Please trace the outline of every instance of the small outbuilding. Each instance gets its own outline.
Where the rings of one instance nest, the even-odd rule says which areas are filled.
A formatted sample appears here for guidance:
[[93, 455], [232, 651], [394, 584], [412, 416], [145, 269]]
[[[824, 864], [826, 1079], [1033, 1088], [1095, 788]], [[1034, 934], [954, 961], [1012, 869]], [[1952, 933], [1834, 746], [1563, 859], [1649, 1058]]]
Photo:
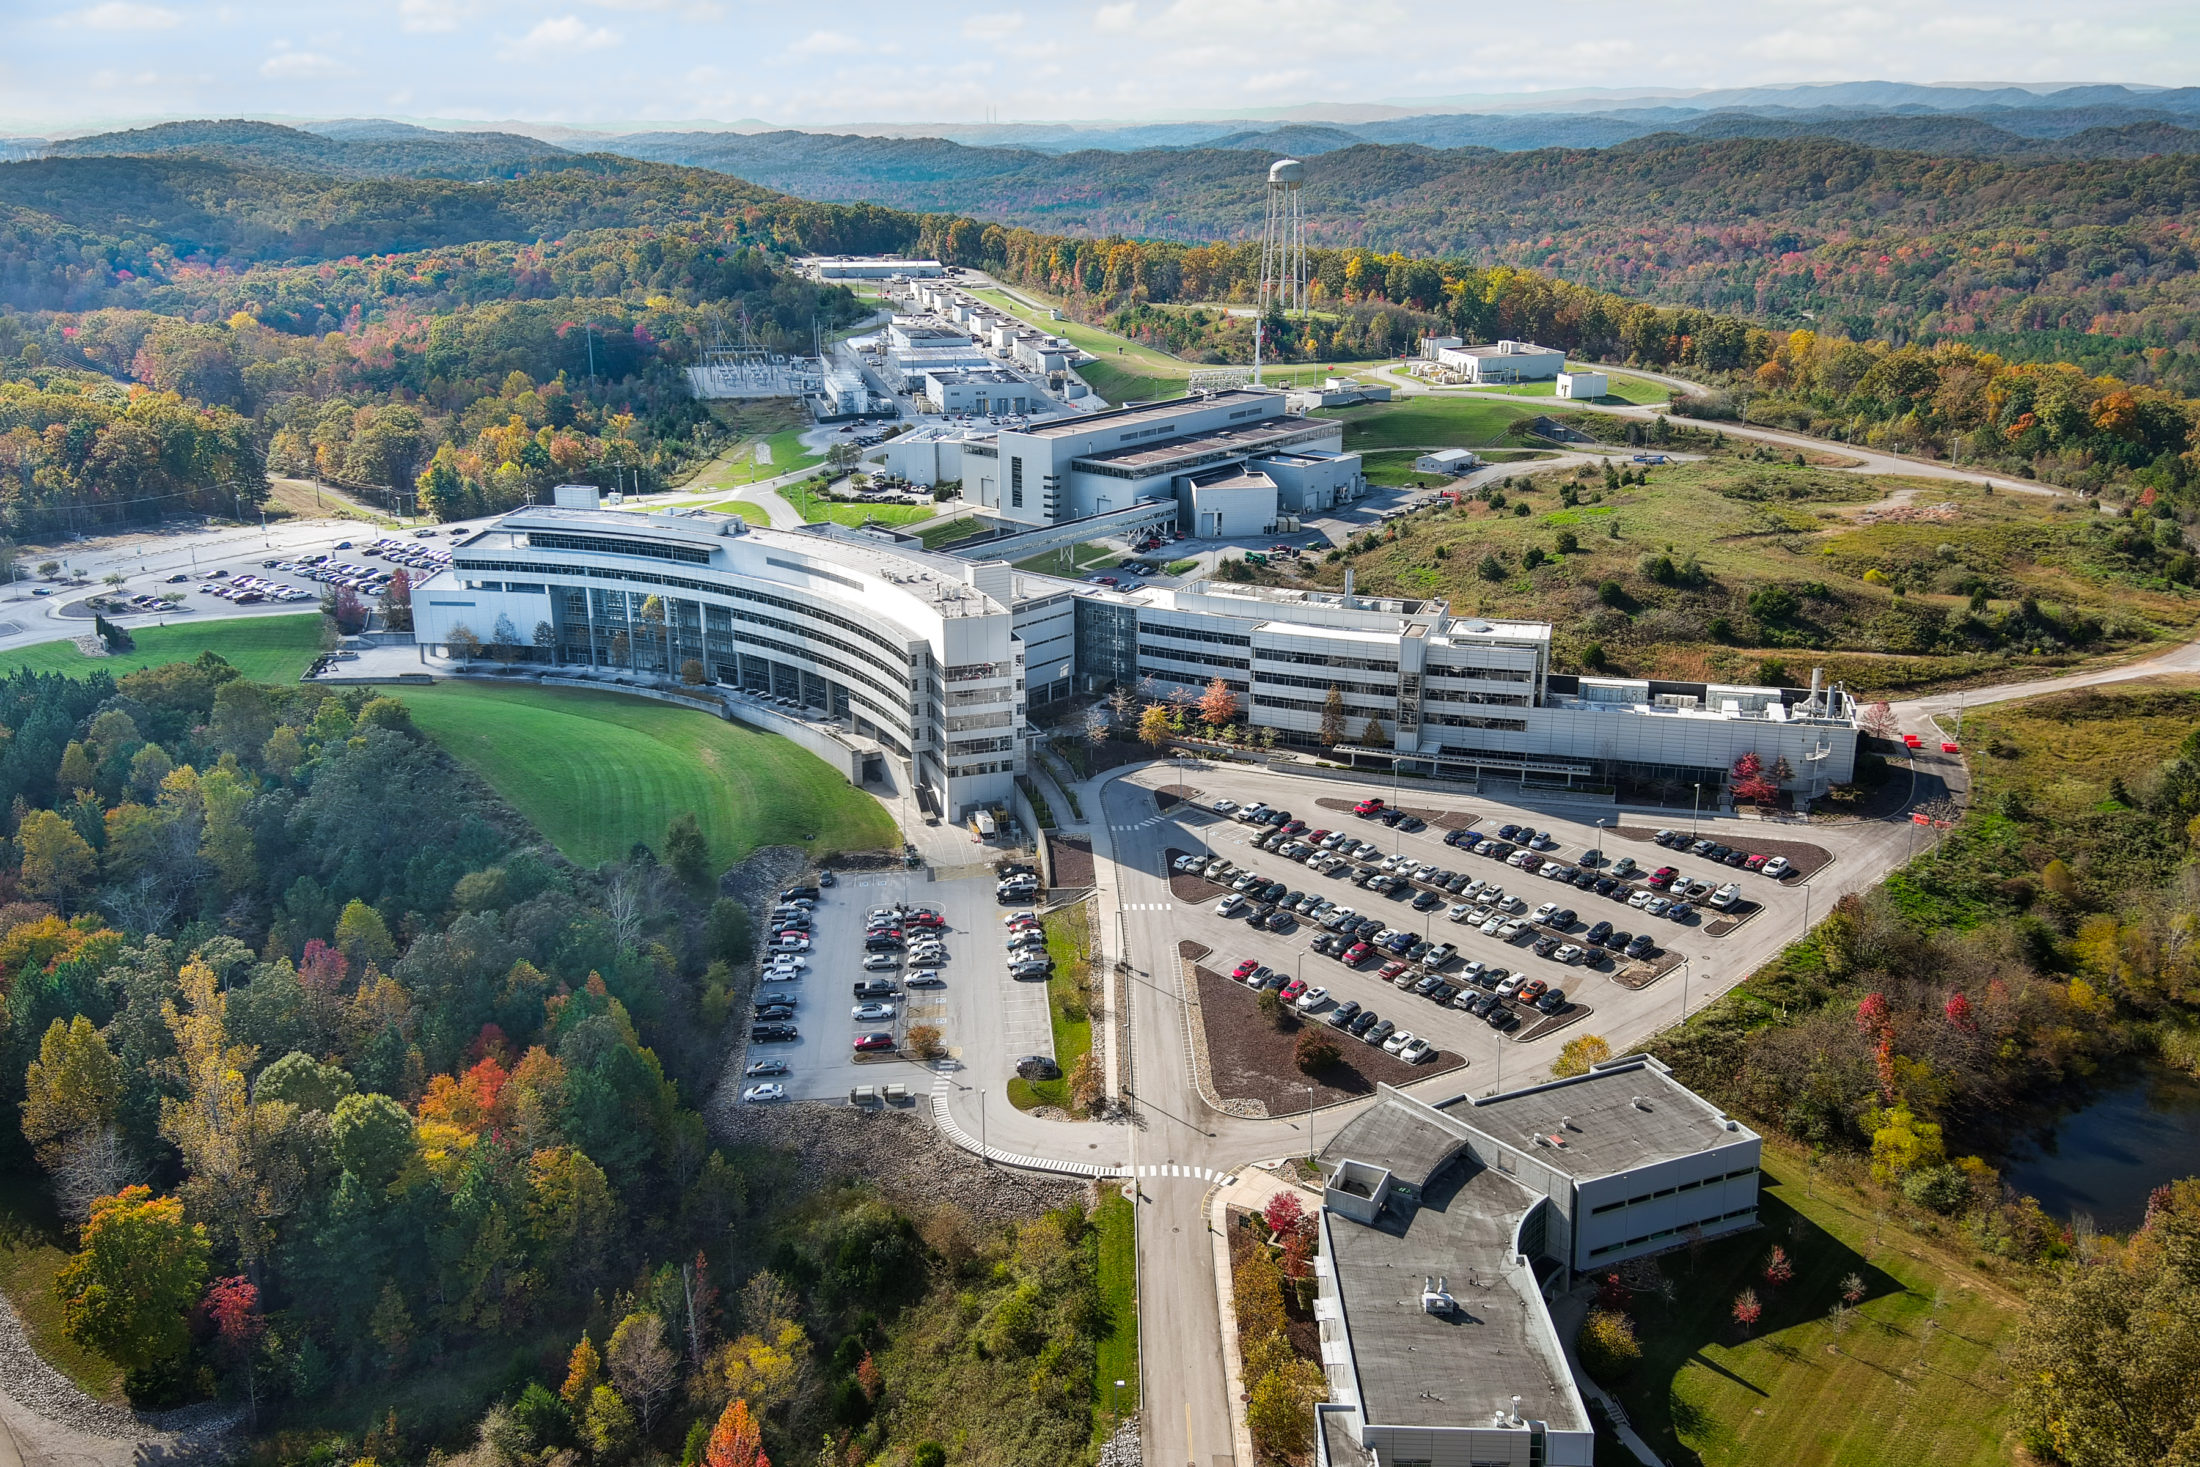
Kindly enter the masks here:
[[1415, 472], [1444, 475], [1455, 478], [1464, 476], [1482, 465], [1476, 453], [1463, 448], [1447, 448], [1423, 454], [1415, 462]]
[[1609, 380], [1607, 374], [1594, 372], [1561, 372], [1556, 379], [1556, 396], [1561, 399], [1580, 400], [1593, 400], [1609, 394]]

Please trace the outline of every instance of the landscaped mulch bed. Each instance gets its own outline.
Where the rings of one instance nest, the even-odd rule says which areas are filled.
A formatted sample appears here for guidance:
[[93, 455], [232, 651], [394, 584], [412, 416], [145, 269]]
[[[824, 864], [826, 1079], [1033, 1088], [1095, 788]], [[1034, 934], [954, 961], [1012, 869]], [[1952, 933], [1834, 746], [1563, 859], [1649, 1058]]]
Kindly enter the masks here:
[[1067, 835], [1050, 831], [1047, 836], [1053, 868], [1054, 886], [1062, 888], [1080, 888], [1095, 885], [1096, 871], [1091, 838], [1087, 835]]
[[[1464, 1066], [1464, 1058], [1441, 1050], [1432, 1062], [1413, 1066], [1359, 1040], [1332, 1030], [1318, 1018], [1289, 1021], [1280, 1029], [1259, 1013], [1254, 992], [1220, 974], [1195, 963], [1212, 1083], [1217, 1094], [1228, 1099], [1251, 1099], [1263, 1102], [1273, 1117], [1308, 1107], [1307, 1082], [1316, 1086], [1312, 1104], [1318, 1107], [1370, 1095], [1378, 1082], [1401, 1085]], [[1301, 1032], [1316, 1027], [1333, 1037], [1342, 1055], [1339, 1064], [1316, 1076], [1303, 1075], [1294, 1062], [1294, 1047]]]
[[1157, 789], [1154, 793], [1157, 806], [1164, 813], [1178, 804], [1196, 800], [1202, 792], [1196, 788], [1179, 783]]
[[[1470, 828], [1481, 817], [1462, 812], [1413, 807], [1400, 805], [1394, 807], [1422, 820], [1431, 827], [1449, 830]], [[1315, 804], [1322, 809], [1350, 814], [1357, 801], [1332, 797], [1317, 797]], [[1371, 820], [1366, 823], [1382, 828], [1377, 822]]]
[[1763, 910], [1760, 904], [1744, 900], [1738, 901], [1722, 916], [1707, 923], [1704, 929], [1706, 935], [1715, 938], [1727, 936]]
[[[1752, 834], [1722, 842], [1751, 852], [1785, 857], [1794, 869], [1782, 879], [1783, 884], [1800, 882], [1815, 874], [1833, 860], [1831, 853], [1815, 844], [1797, 841], [1764, 838]], [[1655, 827], [1618, 826], [1616, 833], [1633, 840], [1654, 844]], [[1685, 852], [1673, 852], [1673, 859], [1677, 860], [1685, 856]], [[1731, 835], [1736, 833], [1722, 829], [1719, 833]]]
[[1204, 877], [1175, 872], [1173, 868], [1176, 860], [1189, 852], [1174, 847], [1165, 849], [1165, 858], [1172, 870], [1169, 880], [1172, 894], [1177, 900], [1189, 903], [1197, 903], [1218, 899], [1229, 892], [1230, 888], [1222, 884], [1208, 880]]
[[1662, 948], [1650, 961], [1630, 963], [1612, 974], [1613, 981], [1631, 990], [1641, 990], [1679, 966], [1684, 959], [1681, 954]]
[[1549, 1036], [1590, 1017], [1594, 1011], [1591, 1006], [1573, 1003], [1557, 1014], [1545, 1016], [1537, 1013], [1534, 1022], [1527, 1023], [1511, 1037], [1514, 1042], [1527, 1043]]

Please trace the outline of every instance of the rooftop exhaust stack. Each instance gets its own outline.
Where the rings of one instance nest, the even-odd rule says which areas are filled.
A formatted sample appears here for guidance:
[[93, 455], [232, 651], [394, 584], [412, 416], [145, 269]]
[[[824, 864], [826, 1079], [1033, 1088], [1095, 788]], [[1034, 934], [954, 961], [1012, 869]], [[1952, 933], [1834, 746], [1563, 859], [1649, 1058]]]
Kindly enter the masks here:
[[1439, 1317], [1449, 1316], [1456, 1307], [1456, 1301], [1448, 1291], [1448, 1280], [1444, 1278], [1429, 1278], [1425, 1276], [1420, 1301], [1424, 1313]]
[[1812, 671], [1809, 699], [1805, 709], [1814, 715], [1822, 710], [1821, 699], [1821, 688], [1823, 672], [1822, 667], [1814, 667]]
[[1351, 569], [1347, 569], [1345, 573], [1344, 585], [1342, 595], [1342, 602], [1345, 609], [1353, 609], [1355, 604], [1354, 599], [1354, 592], [1355, 572]]

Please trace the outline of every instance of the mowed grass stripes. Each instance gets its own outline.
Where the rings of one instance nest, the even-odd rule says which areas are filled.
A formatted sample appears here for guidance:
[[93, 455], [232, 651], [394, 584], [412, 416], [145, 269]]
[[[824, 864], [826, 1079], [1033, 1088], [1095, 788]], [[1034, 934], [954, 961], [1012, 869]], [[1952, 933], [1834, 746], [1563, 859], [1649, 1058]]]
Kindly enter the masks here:
[[[0, 672], [26, 666], [39, 673], [55, 672], [79, 679], [103, 669], [118, 679], [142, 668], [195, 659], [202, 651], [214, 651], [252, 680], [271, 683], [291, 682], [301, 677], [319, 650], [322, 618], [317, 611], [294, 615], [255, 616], [197, 622], [186, 618], [166, 626], [130, 625], [135, 649], [118, 655], [96, 658], [80, 653], [72, 640], [57, 640], [0, 652]], [[94, 624], [86, 621], [79, 634], [90, 635]]]
[[410, 707], [415, 723], [525, 815], [566, 857], [586, 866], [625, 856], [637, 840], [660, 851], [668, 821], [682, 812], [695, 812], [719, 867], [736, 863], [761, 844], [803, 844], [814, 856], [899, 845], [898, 833], [883, 808], [795, 744], [698, 711], [607, 692], [448, 682], [391, 691]]

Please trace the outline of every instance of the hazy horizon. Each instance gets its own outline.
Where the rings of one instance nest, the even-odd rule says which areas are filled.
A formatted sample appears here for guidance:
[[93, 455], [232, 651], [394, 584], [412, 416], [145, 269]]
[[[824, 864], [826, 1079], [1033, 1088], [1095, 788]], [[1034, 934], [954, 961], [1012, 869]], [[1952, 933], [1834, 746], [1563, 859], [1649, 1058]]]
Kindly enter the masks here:
[[1045, 6], [951, 7], [934, 20], [871, 0], [853, 0], [825, 14], [717, 0], [324, 0], [307, 16], [268, 0], [26, 0], [0, 19], [0, 129], [31, 133], [86, 131], [184, 117], [390, 118], [459, 126], [514, 122], [595, 130], [758, 122], [815, 127], [1132, 122], [1278, 114], [1296, 109], [1492, 105], [1538, 93], [1667, 92], [1873, 80], [1926, 85], [2056, 87], [2074, 77], [2160, 88], [2200, 82], [2200, 7], [2112, 0], [2078, 19], [2042, 0], [1990, 5], [1974, 0], [1915, 15], [1870, 2], [1835, 11], [1780, 0], [1735, 14], [1706, 6], [1661, 12], [1653, 28], [1639, 7], [1594, 0], [1570, 8], [1563, 30], [1493, 33], [1484, 17], [1426, 0], [1118, 0], [1081, 11]]

